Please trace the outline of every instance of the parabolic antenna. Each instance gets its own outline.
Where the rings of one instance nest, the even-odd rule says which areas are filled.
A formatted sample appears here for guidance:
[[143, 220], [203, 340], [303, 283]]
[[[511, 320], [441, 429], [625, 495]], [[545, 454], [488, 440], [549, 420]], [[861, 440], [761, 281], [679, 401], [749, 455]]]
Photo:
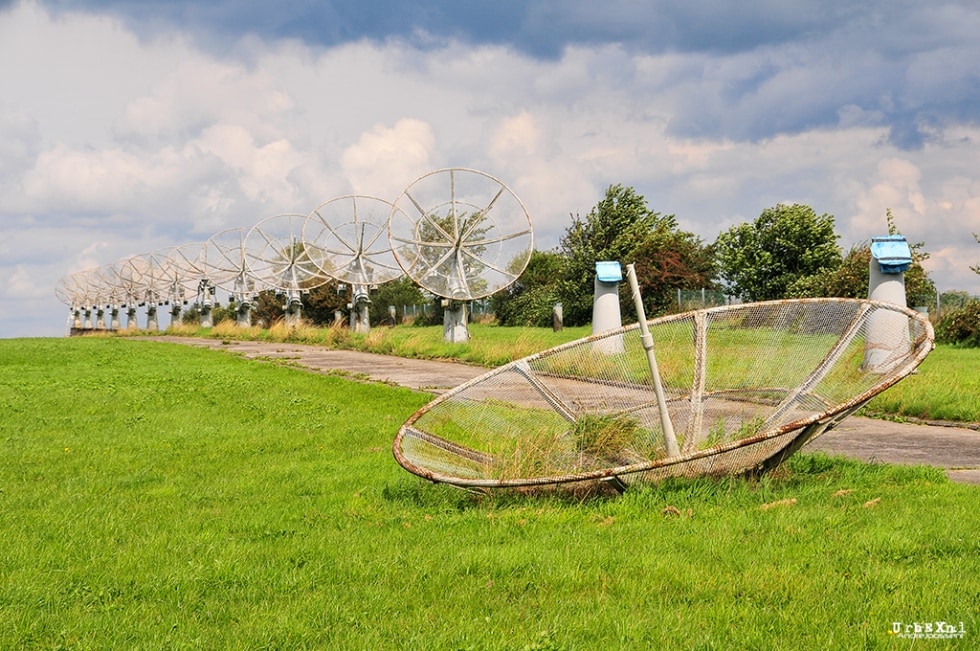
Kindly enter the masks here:
[[444, 320], [444, 338], [448, 341], [466, 341], [468, 337], [465, 302], [488, 296], [512, 284], [525, 269], [533, 251], [533, 235], [529, 215], [517, 196], [502, 182], [483, 172], [461, 168], [451, 168], [431, 172], [412, 183], [395, 200], [389, 221], [389, 236], [397, 262], [409, 277], [425, 289], [444, 299], [447, 308]]
[[287, 323], [297, 323], [301, 314], [301, 294], [330, 281], [330, 277], [323, 273], [312, 259], [320, 255], [312, 251], [315, 245], [303, 240], [303, 228], [307, 216], [298, 214], [280, 214], [265, 219], [254, 225], [245, 237], [245, 259], [249, 274], [270, 287], [286, 295], [285, 314]]
[[418, 179], [405, 189], [394, 202], [389, 224], [389, 235], [398, 264], [418, 284], [438, 296], [453, 300], [467, 301], [488, 296], [512, 284], [525, 269], [533, 249], [533, 236], [529, 215], [520, 200], [504, 183], [485, 173], [464, 168], [451, 168], [432, 172]]
[[304, 224], [303, 233], [304, 242], [315, 244], [309, 251], [311, 259], [324, 274], [340, 282], [351, 285], [351, 327], [359, 332], [369, 332], [368, 309], [370, 288], [398, 278], [404, 274], [394, 256], [388, 234], [388, 220], [392, 210], [392, 204], [376, 197], [349, 195], [323, 203], [312, 211]]
[[131, 287], [134, 302], [139, 306], [146, 306], [147, 314], [146, 329], [151, 330], [158, 330], [157, 307], [163, 300], [163, 273], [154, 254], [141, 254], [126, 258], [121, 262], [120, 271], [120, 278], [123, 285]]
[[177, 247], [171, 245], [151, 254], [151, 261], [154, 268], [154, 280], [158, 282], [158, 286], [163, 296], [164, 304], [170, 304], [171, 324], [175, 324], [180, 317], [182, 306], [187, 300], [188, 292], [188, 285], [192, 284], [193, 280], [190, 272], [181, 265], [177, 254]]
[[113, 299], [113, 283], [109, 270], [106, 266], [90, 268], [85, 273], [87, 285], [86, 296], [89, 306], [96, 316], [95, 329], [106, 329], [105, 312], [111, 306]]
[[[530, 486], [582, 481], [606, 481], [621, 490], [634, 481], [655, 481], [674, 476], [724, 475], [766, 471], [912, 372], [933, 347], [933, 329], [927, 317], [892, 303], [844, 299], [801, 299], [725, 306], [664, 317], [601, 333], [510, 363], [447, 392], [419, 410], [400, 429], [394, 442], [394, 456], [406, 470], [432, 481], [472, 487]], [[664, 401], [659, 401], [648, 353], [655, 341]], [[874, 332], [883, 314], [902, 317], [898, 328], [892, 318], [889, 333]], [[668, 455], [664, 423], [671, 423], [677, 452]], [[609, 353], [602, 339], [621, 337], [620, 352]], [[644, 323], [652, 340], [642, 334]]]
[[110, 318], [108, 325], [109, 329], [116, 330], [120, 329], [120, 321], [119, 317], [120, 307], [127, 304], [128, 297], [120, 277], [120, 265], [118, 261], [103, 266], [99, 268], [100, 281], [103, 288], [103, 295]]
[[92, 320], [93, 310], [97, 311], [97, 307], [101, 302], [101, 287], [97, 273], [98, 269], [94, 267], [79, 272], [79, 286], [81, 290], [80, 298], [84, 316], [84, 320], [83, 327], [88, 328], [96, 327], [96, 323]]
[[131, 258], [124, 258], [108, 265], [113, 269], [113, 275], [121, 295], [121, 302], [128, 306], [140, 302], [141, 298], [141, 287], [135, 280], [133, 276], [130, 272], [131, 267], [130, 262]]
[[180, 271], [181, 279], [186, 290], [197, 296], [195, 300], [200, 310], [200, 323], [202, 327], [209, 327], [213, 326], [211, 311], [214, 305], [214, 297], [216, 286], [209, 277], [210, 269], [207, 263], [206, 257], [208, 249], [204, 242], [180, 245], [173, 248], [173, 261]]
[[82, 319], [83, 309], [89, 315], [88, 308], [91, 304], [87, 297], [88, 281], [85, 272], [74, 272], [59, 279], [54, 288], [55, 295], [60, 301], [69, 307], [71, 327], [77, 328], [90, 327], [90, 323], [86, 324]]
[[251, 324], [250, 311], [258, 292], [266, 287], [261, 282], [249, 274], [246, 262], [245, 239], [248, 231], [240, 226], [216, 233], [205, 244], [204, 261], [208, 269], [210, 278], [216, 286], [230, 293], [237, 306], [237, 324], [246, 327]]
[[117, 280], [123, 294], [123, 300], [127, 313], [127, 328], [137, 327], [136, 317], [137, 305], [145, 304], [146, 294], [143, 275], [136, 271], [145, 263], [145, 259], [141, 256], [132, 256], [113, 263]]
[[55, 286], [54, 290], [56, 297], [73, 311], [80, 309], [85, 305], [85, 279], [82, 272], [76, 272], [66, 275], [59, 279]]

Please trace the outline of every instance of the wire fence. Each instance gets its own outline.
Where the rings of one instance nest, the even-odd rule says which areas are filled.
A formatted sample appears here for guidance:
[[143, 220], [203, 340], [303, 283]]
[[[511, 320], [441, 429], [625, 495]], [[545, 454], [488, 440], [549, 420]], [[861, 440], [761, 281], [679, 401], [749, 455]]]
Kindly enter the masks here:
[[[434, 301], [429, 301], [424, 303], [389, 306], [389, 310], [394, 307], [395, 313], [395, 317], [404, 320], [415, 320], [430, 317], [436, 309]], [[493, 314], [492, 304], [489, 300], [481, 299], [468, 302], [468, 308], [471, 318], [482, 318]]]
[[695, 290], [677, 290], [677, 306], [679, 311], [683, 311], [707, 307], [712, 307], [735, 304], [739, 302], [732, 297], [725, 295], [724, 291], [711, 289], [702, 288]]
[[972, 301], [980, 301], [980, 296], [976, 295], [971, 295], [966, 292], [959, 291], [940, 292], [935, 298], [934, 304], [929, 306], [915, 306], [915, 310], [928, 314], [933, 321], [938, 321], [944, 314], [954, 310], [962, 308]]

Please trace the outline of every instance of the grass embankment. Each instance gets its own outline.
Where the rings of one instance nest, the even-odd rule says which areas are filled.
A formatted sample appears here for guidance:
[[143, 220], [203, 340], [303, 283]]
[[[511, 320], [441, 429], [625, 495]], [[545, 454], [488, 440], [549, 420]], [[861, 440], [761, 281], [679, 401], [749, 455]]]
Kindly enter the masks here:
[[939, 345], [926, 358], [915, 373], [873, 399], [866, 409], [869, 415], [955, 422], [980, 427], [980, 349]]
[[[375, 649], [902, 648], [922, 644], [974, 649], [980, 630], [980, 526], [976, 518], [977, 487], [949, 483], [939, 470], [864, 464], [817, 455], [797, 455], [779, 471], [760, 480], [679, 481], [631, 491], [619, 498], [562, 494], [473, 494], [420, 482], [393, 463], [389, 447], [398, 425], [429, 398], [397, 387], [351, 382], [199, 349], [112, 338], [0, 341], [0, 438], [4, 446], [0, 464], [0, 648], [35, 649]], [[892, 628], [942, 620], [963, 628], [965, 637], [942, 640], [897, 639]]]
[[[230, 322], [208, 329], [186, 326], [169, 329], [163, 333], [229, 339], [246, 339], [304, 343], [416, 358], [451, 359], [487, 367], [494, 367], [591, 334], [589, 326], [564, 329], [557, 333], [547, 328], [514, 328], [471, 323], [471, 341], [464, 343], [449, 344], [443, 341], [442, 326], [419, 327], [415, 326], [375, 327], [366, 335], [352, 333], [345, 328], [286, 327], [280, 324], [269, 330], [255, 328], [241, 329]], [[873, 399], [862, 413], [882, 418], [954, 422], [980, 428], [980, 350], [940, 345], [927, 357], [914, 374]], [[135, 331], [129, 334], [151, 334], [144, 331]]]

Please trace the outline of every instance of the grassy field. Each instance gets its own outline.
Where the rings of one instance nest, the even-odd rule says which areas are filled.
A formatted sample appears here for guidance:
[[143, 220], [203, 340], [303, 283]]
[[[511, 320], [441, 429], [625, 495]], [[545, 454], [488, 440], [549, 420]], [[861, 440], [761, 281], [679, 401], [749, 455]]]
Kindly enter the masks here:
[[[189, 347], [117, 338], [0, 340], [0, 532], [0, 649], [442, 649], [839, 648], [843, 649], [976, 648], [980, 625], [980, 523], [976, 520], [977, 487], [949, 483], [940, 470], [863, 464], [819, 455], [797, 455], [777, 472], [759, 480], [675, 481], [613, 497], [588, 492], [475, 494], [420, 482], [394, 464], [389, 447], [398, 425], [430, 397], [391, 386], [363, 384]], [[911, 639], [902, 635], [943, 620], [963, 634], [948, 640]]]
[[903, 417], [956, 422], [980, 426], [980, 348], [962, 348], [940, 345], [923, 361], [916, 373], [878, 396], [868, 406], [867, 411], [872, 415]]

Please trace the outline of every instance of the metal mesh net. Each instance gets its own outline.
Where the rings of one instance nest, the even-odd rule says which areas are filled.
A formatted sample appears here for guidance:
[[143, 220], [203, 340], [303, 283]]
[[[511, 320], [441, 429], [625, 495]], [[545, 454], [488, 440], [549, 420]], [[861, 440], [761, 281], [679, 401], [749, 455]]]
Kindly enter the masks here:
[[[409, 471], [431, 480], [466, 486], [521, 486], [601, 479], [619, 482], [766, 470], [911, 372], [933, 347], [933, 331], [927, 319], [910, 310], [881, 302], [838, 299], [803, 299], [718, 307], [658, 319], [648, 322], [669, 419], [666, 424], [659, 410], [649, 358], [637, 325], [599, 334], [510, 363], [445, 393], [418, 411], [400, 429], [393, 446], [396, 459]], [[672, 429], [680, 455], [668, 456], [666, 442]]]

